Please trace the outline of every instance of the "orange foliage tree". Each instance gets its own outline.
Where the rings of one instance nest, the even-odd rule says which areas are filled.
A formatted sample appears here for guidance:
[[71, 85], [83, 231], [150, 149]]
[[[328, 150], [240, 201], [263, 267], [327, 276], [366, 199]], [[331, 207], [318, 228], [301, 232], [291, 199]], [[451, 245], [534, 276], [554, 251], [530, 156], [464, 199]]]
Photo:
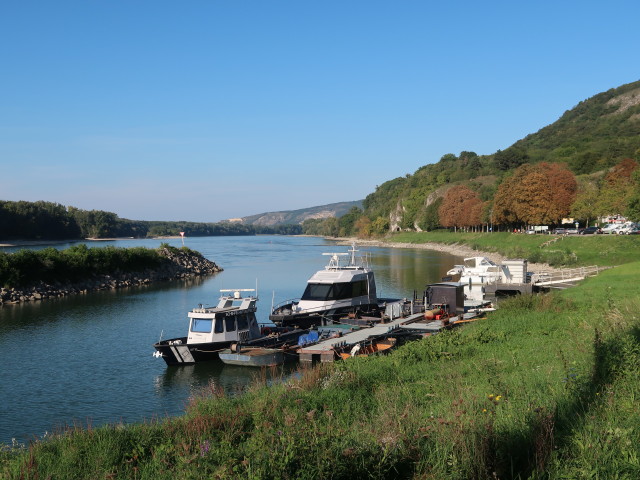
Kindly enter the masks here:
[[605, 177], [598, 196], [597, 208], [601, 216], [619, 214], [624, 212], [631, 199], [636, 192], [637, 187], [632, 180], [632, 174], [638, 167], [638, 162], [632, 159], [624, 159], [610, 170]]
[[442, 203], [438, 210], [439, 221], [442, 226], [458, 228], [469, 227], [473, 227], [481, 224], [481, 216], [483, 203], [476, 192], [463, 185], [451, 187], [445, 194]]
[[574, 175], [562, 164], [555, 164], [541, 163], [535, 165], [525, 164], [514, 171], [513, 175], [505, 179], [499, 187], [494, 198], [493, 217], [496, 224], [536, 225], [557, 223], [564, 217], [568, 215], [576, 195], [577, 185]]

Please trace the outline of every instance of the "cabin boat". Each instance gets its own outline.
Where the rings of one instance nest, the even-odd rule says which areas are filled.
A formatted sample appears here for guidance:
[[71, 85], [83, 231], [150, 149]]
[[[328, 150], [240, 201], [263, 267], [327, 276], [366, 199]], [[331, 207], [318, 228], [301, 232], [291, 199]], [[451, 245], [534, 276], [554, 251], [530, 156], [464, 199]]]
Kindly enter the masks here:
[[463, 284], [465, 299], [472, 301], [483, 301], [484, 297], [486, 284], [499, 282], [503, 276], [503, 268], [492, 261], [485, 257], [469, 257], [464, 259], [464, 265], [456, 265], [446, 273], [451, 276], [460, 275], [459, 282]]
[[[311, 276], [300, 299], [288, 300], [272, 308], [269, 319], [277, 325], [282, 326], [296, 326], [300, 328], [309, 328], [313, 326], [330, 324], [335, 320], [348, 315], [364, 315], [381, 317], [384, 312], [386, 303], [396, 301], [391, 299], [378, 299], [373, 271], [368, 267], [368, 263], [364, 257], [356, 255], [357, 251], [354, 243], [348, 253], [322, 253], [330, 258], [329, 262], [324, 269], [317, 272]], [[347, 262], [342, 261], [347, 256]]]
[[223, 289], [218, 304], [214, 307], [206, 307], [201, 304], [188, 313], [189, 327], [187, 336], [158, 341], [154, 346], [154, 356], [163, 358], [168, 365], [181, 365], [219, 359], [218, 352], [235, 344], [265, 347], [280, 347], [286, 344], [296, 344], [299, 336], [308, 332], [303, 330], [283, 329], [273, 328], [268, 336], [262, 333], [256, 318], [256, 309], [257, 296], [251, 295], [243, 296], [243, 292], [255, 292], [255, 289]]
[[466, 301], [477, 305], [486, 300], [486, 296], [510, 295], [530, 290], [532, 282], [532, 273], [528, 271], [526, 259], [519, 259], [505, 260], [499, 265], [484, 257], [470, 257], [464, 259], [464, 265], [456, 265], [446, 273], [450, 276], [460, 275], [459, 282], [464, 286], [464, 297]]

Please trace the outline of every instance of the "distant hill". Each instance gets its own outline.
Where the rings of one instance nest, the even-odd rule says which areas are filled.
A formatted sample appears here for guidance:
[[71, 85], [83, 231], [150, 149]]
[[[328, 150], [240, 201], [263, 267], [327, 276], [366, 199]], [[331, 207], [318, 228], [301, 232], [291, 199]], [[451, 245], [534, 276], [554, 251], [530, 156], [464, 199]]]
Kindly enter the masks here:
[[300, 224], [309, 219], [324, 219], [332, 217], [341, 217], [354, 207], [362, 208], [362, 200], [357, 201], [341, 202], [320, 206], [288, 211], [268, 212], [239, 218], [235, 218], [224, 220], [224, 222], [239, 223], [246, 225], [267, 226], [271, 226], [293, 224]]

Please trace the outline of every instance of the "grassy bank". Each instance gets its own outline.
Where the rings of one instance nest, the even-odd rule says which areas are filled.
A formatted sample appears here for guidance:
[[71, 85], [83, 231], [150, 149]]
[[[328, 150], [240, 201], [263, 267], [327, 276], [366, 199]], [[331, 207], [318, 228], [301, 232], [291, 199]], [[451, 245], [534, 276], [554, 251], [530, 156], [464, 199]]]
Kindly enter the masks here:
[[613, 266], [631, 262], [640, 261], [640, 235], [574, 235], [564, 236], [515, 234], [502, 232], [488, 233], [470, 233], [442, 231], [434, 232], [404, 232], [394, 234], [386, 238], [387, 241], [413, 244], [436, 243], [448, 245], [460, 244], [479, 251], [494, 252], [510, 258], [525, 258], [534, 263], [546, 263], [553, 266], [585, 266], [590, 265]]
[[213, 387], [191, 403], [183, 417], [129, 426], [72, 429], [26, 447], [5, 448], [0, 455], [0, 475], [4, 478], [328, 478], [422, 478], [455, 479], [482, 478], [640, 478], [640, 413], [636, 403], [640, 393], [639, 262], [607, 271], [570, 290], [544, 296], [521, 297], [505, 303], [487, 319], [468, 326], [411, 343], [383, 358], [360, 358], [302, 371], [297, 381], [264, 389], [261, 380], [243, 397], [229, 399]]

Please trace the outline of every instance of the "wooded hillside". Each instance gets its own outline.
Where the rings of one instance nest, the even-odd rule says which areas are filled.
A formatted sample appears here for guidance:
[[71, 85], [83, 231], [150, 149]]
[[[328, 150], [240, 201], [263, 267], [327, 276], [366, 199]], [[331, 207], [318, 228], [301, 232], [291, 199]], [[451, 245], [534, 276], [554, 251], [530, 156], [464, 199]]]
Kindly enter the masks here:
[[[524, 138], [503, 151], [499, 150], [491, 155], [480, 155], [470, 151], [446, 154], [437, 162], [420, 167], [414, 174], [390, 180], [377, 187], [363, 202], [363, 210], [350, 212], [355, 222], [340, 227], [341, 234], [366, 236], [383, 234], [389, 231], [410, 230], [424, 231], [442, 227], [478, 229], [522, 227], [533, 224], [558, 224], [563, 217], [571, 216], [585, 225], [604, 215], [623, 215], [640, 221], [640, 180], [637, 169], [640, 152], [640, 80], [596, 95], [568, 111], [557, 121]], [[322, 232], [332, 229], [315, 222], [305, 223], [305, 232]]]

